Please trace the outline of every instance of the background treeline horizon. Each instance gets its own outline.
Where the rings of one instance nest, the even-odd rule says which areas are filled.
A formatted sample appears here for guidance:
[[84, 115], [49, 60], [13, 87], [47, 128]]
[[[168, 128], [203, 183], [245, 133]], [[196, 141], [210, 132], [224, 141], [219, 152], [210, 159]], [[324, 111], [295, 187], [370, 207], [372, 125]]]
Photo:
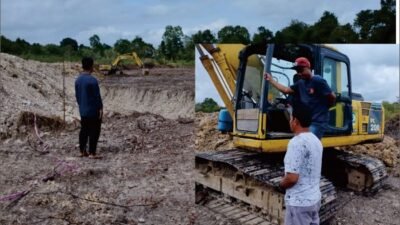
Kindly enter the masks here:
[[143, 59], [149, 59], [158, 64], [194, 65], [194, 43], [240, 43], [245, 44], [258, 43], [263, 41], [281, 43], [395, 43], [396, 35], [396, 0], [381, 0], [381, 8], [377, 10], [363, 10], [358, 13], [353, 23], [340, 24], [337, 17], [333, 13], [325, 11], [317, 22], [313, 24], [307, 24], [298, 20], [292, 20], [289, 25], [274, 33], [264, 26], [260, 26], [255, 33], [250, 34], [247, 28], [239, 25], [233, 26], [229, 25], [222, 28], [215, 33], [208, 29], [199, 31], [190, 35], [185, 35], [180, 26], [166, 25], [160, 44], [156, 46], [147, 42], [141, 36], [136, 36], [132, 40], [124, 39], [117, 40], [112, 46], [101, 42], [100, 35], [94, 34], [89, 38], [89, 46], [79, 43], [75, 39], [68, 37], [61, 40], [59, 44], [47, 44], [31, 43], [18, 37], [15, 41], [9, 39], [2, 35], [0, 45], [0, 51], [30, 59], [49, 62], [64, 61], [79, 61], [82, 56], [93, 56], [98, 63], [110, 63], [117, 55], [135, 51]]

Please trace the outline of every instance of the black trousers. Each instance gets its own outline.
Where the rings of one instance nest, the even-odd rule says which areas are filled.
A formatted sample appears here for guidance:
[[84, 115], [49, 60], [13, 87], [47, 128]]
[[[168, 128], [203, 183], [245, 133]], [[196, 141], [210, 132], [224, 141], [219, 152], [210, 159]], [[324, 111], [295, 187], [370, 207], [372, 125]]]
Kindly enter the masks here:
[[97, 143], [100, 135], [101, 127], [101, 119], [97, 118], [92, 118], [82, 117], [81, 120], [81, 128], [79, 136], [79, 140], [80, 150], [82, 152], [86, 151], [86, 147], [89, 138], [89, 152], [90, 154], [94, 154], [96, 153]]

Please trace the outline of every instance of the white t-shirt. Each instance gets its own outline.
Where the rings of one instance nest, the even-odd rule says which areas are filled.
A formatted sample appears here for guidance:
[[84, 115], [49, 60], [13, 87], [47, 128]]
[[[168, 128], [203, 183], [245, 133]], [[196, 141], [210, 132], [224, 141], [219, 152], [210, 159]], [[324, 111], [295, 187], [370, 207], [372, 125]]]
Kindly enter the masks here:
[[319, 139], [311, 132], [305, 132], [297, 135], [290, 140], [288, 145], [288, 149], [285, 155], [284, 161], [285, 169], [285, 173], [289, 172], [299, 174], [299, 180], [294, 186], [286, 190], [285, 199], [285, 204], [292, 206], [311, 206], [317, 203], [321, 199], [320, 184], [322, 157], [323, 147]]

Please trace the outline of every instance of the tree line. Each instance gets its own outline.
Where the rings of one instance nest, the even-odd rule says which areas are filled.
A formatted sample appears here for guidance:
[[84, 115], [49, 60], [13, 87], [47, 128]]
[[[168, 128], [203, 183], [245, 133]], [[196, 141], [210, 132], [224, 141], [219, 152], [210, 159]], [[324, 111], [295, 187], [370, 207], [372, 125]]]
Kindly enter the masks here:
[[240, 26], [225, 26], [215, 33], [208, 29], [199, 31], [190, 35], [185, 35], [180, 26], [166, 26], [159, 46], [154, 46], [137, 35], [133, 40], [119, 39], [111, 46], [102, 42], [99, 36], [95, 34], [89, 38], [90, 46], [84, 45], [69, 37], [62, 39], [59, 44], [51, 44], [43, 45], [36, 43], [31, 44], [23, 39], [17, 38], [14, 42], [1, 35], [1, 52], [4, 52], [28, 58], [40, 59], [44, 57], [44, 61], [49, 58], [55, 61], [67, 58], [72, 61], [83, 56], [94, 56], [97, 61], [109, 61], [117, 55], [134, 51], [142, 58], [150, 58], [161, 63], [169, 61], [175, 62], [180, 60], [194, 62], [194, 43], [240, 43], [244, 44], [257, 43], [264, 41], [279, 43], [389, 43], [395, 43], [396, 18], [396, 5], [395, 0], [381, 0], [381, 8], [377, 10], [362, 10], [357, 14], [353, 24], [340, 24], [337, 17], [333, 13], [325, 11], [317, 22], [309, 24], [293, 19], [290, 24], [275, 33], [263, 26], [258, 27], [257, 31], [251, 35], [246, 27]]

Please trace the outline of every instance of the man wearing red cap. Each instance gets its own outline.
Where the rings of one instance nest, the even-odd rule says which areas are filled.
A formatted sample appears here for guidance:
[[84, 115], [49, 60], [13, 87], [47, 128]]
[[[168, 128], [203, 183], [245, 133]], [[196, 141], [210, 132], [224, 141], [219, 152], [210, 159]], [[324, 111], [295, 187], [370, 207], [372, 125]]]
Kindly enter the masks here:
[[273, 86], [283, 93], [293, 95], [293, 103], [300, 103], [306, 105], [312, 109], [312, 122], [309, 130], [316, 135], [320, 140], [322, 137], [326, 126], [329, 120], [329, 108], [335, 104], [336, 97], [327, 83], [321, 76], [312, 74], [311, 69], [311, 65], [308, 59], [304, 57], [300, 57], [295, 60], [293, 68], [301, 78], [301, 79], [289, 87], [284, 86], [273, 79], [271, 75], [267, 73], [264, 75], [264, 79], [268, 80]]

